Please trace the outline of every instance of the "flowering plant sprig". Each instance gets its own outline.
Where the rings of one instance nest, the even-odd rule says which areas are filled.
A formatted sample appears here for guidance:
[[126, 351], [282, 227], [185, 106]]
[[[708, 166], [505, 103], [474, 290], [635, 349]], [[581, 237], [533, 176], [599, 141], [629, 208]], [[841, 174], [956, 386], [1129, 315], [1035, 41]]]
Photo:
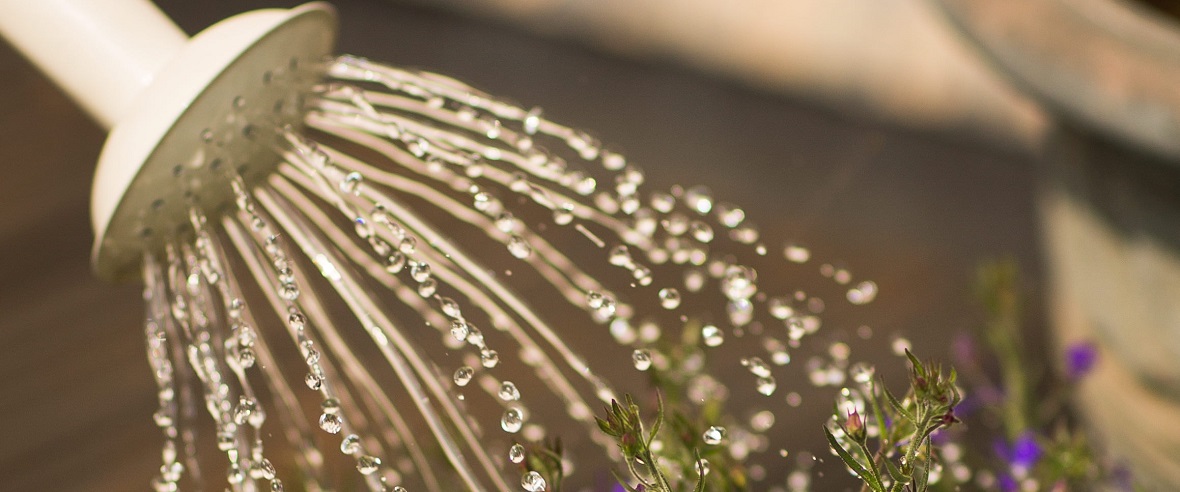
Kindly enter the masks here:
[[[599, 428], [607, 435], [615, 438], [623, 455], [623, 460], [631, 476], [639, 483], [633, 487], [623, 478], [615, 475], [619, 482], [630, 492], [673, 492], [677, 490], [665, 475], [652, 448], [652, 444], [659, 432], [664, 418], [664, 410], [662, 398], [658, 398], [657, 413], [650, 430], [646, 429], [640, 414], [640, 409], [630, 394], [626, 394], [622, 405], [614, 399], [606, 409], [606, 419], [596, 418]], [[694, 491], [704, 491], [705, 470], [698, 468], [698, 478]]]
[[884, 492], [903, 491], [927, 491], [931, 468], [937, 460], [932, 439], [933, 434], [938, 430], [958, 422], [953, 410], [961, 400], [961, 394], [955, 384], [957, 376], [953, 368], [946, 374], [940, 365], [933, 362], [923, 363], [907, 349], [906, 354], [910, 364], [910, 389], [900, 400], [879, 379], [867, 382], [861, 392], [870, 406], [874, 426], [875, 450], [871, 450], [869, 425], [855, 408], [848, 410], [843, 422], [836, 420], [834, 430], [825, 425], [823, 429], [833, 451], [864, 483], [862, 491]]
[[[1076, 387], [1099, 362], [1098, 347], [1089, 341], [1074, 341], [1065, 347], [1061, 374], [1054, 374], [1055, 367], [1045, 364], [1045, 358], [1026, 350], [1023, 338], [1027, 331], [1022, 324], [1023, 312], [1019, 270], [1014, 261], [989, 262], [980, 267], [977, 277], [977, 291], [989, 317], [978, 334], [990, 350], [985, 353], [977, 353], [973, 348], [973, 338], [966, 337], [957, 343], [957, 362], [976, 389], [971, 406], [1000, 424], [994, 431], [1003, 436], [993, 440], [991, 448], [974, 453], [977, 475], [991, 477], [1000, 491], [1009, 492], [1032, 488], [1051, 490], [1089, 489], [1099, 485], [1112, 490], [1136, 490], [1125, 469], [1112, 463], [1077, 427], [1077, 423], [1069, 407], [1069, 398]], [[983, 367], [994, 360], [1000, 378], [994, 378]]]

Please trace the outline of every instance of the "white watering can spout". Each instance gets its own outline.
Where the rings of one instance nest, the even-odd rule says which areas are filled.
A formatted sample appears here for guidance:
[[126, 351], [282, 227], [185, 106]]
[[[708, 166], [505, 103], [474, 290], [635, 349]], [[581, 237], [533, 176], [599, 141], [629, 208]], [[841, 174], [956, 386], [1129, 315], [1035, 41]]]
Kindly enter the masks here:
[[0, 32], [20, 51], [50, 77], [99, 123], [108, 130], [129, 110], [135, 98], [149, 86], [159, 71], [178, 53], [188, 40], [187, 36], [153, 4], [144, 0], [0, 0]]
[[162, 248], [162, 237], [170, 237], [187, 223], [187, 210], [194, 205], [213, 211], [231, 200], [227, 186], [210, 186], [228, 179], [230, 168], [249, 183], [266, 175], [278, 159], [272, 144], [264, 138], [230, 138], [231, 145], [211, 149], [211, 143], [228, 135], [259, 134], [253, 130], [301, 126], [300, 98], [322, 77], [321, 62], [332, 52], [337, 27], [334, 11], [327, 3], [311, 3], [292, 9], [265, 9], [241, 14], [215, 24], [190, 39], [148, 0], [0, 0], [0, 33], [54, 81], [110, 133], [100, 157], [93, 187], [91, 213], [96, 239], [93, 259], [97, 274], [108, 279], [136, 279], [144, 252]]

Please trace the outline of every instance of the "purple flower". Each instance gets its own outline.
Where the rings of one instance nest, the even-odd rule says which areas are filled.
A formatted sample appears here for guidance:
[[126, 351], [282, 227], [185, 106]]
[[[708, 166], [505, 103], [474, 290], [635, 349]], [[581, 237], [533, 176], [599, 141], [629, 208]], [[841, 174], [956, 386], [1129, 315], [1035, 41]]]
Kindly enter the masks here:
[[1031, 468], [1039, 459], [1042, 453], [1040, 445], [1036, 441], [1035, 433], [1027, 431], [1020, 435], [1012, 445], [1009, 461], [1012, 466], [1027, 469]]
[[1096, 345], [1091, 342], [1085, 341], [1072, 344], [1067, 347], [1065, 351], [1065, 369], [1067, 378], [1072, 381], [1078, 381], [1093, 369], [1098, 360], [1098, 350]]
[[1016, 471], [1022, 470], [1026, 472], [1034, 466], [1042, 455], [1042, 450], [1036, 439], [1035, 433], [1030, 430], [1019, 435], [1010, 445], [1001, 438], [993, 442], [993, 450], [999, 458], [1008, 464], [1011, 470]]
[[998, 479], [998, 485], [999, 489], [1003, 492], [1016, 492], [1019, 490], [1017, 482], [1012, 476], [1006, 474], [1002, 474]]

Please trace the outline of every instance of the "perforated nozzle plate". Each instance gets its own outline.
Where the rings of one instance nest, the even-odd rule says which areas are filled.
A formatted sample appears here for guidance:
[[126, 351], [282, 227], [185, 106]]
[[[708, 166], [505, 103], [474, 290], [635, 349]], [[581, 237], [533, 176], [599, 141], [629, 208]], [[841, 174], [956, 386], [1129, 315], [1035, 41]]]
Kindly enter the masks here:
[[249, 185], [270, 173], [279, 160], [275, 130], [286, 125], [299, 127], [304, 112], [302, 98], [323, 75], [323, 64], [332, 50], [336, 31], [336, 17], [327, 4], [310, 4], [291, 10], [255, 11], [222, 22], [195, 36], [177, 58], [170, 63], [137, 101], [131, 115], [115, 126], [103, 150], [95, 180], [92, 209], [96, 238], [93, 254], [94, 269], [101, 278], [112, 280], [137, 280], [144, 252], [161, 251], [168, 240], [190, 234], [189, 209], [194, 206], [213, 216], [233, 202], [231, 180], [239, 174]]

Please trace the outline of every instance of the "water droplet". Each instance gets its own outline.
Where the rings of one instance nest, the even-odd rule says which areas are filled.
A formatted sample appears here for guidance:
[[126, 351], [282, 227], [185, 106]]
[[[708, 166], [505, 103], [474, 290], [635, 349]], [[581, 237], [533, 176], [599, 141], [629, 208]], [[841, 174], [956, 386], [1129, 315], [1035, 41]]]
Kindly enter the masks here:
[[699, 269], [691, 269], [684, 272], [684, 283], [686, 290], [693, 293], [698, 292], [702, 289], [706, 280], [705, 274]]
[[528, 112], [523, 120], [523, 129], [526, 134], [533, 135], [538, 131], [541, 123], [541, 108], [535, 107]]
[[630, 265], [633, 261], [627, 246], [623, 245], [617, 245], [610, 250], [608, 258], [611, 264], [617, 266], [625, 266]]
[[696, 466], [699, 476], [703, 477], [708, 475], [710, 471], [710, 462], [706, 459], [702, 458], [697, 461]]
[[292, 301], [296, 300], [299, 296], [299, 290], [297, 286], [293, 283], [283, 283], [280, 288], [280, 294], [285, 300]]
[[454, 301], [451, 297], [440, 297], [438, 306], [442, 308], [442, 313], [453, 319], [459, 319], [459, 317], [463, 317], [463, 312], [459, 308], [459, 303]]
[[305, 378], [305, 382], [308, 387], [313, 390], [317, 391], [321, 389], [324, 381], [324, 377], [311, 372], [309, 372]]
[[335, 398], [326, 398], [321, 404], [322, 410], [326, 413], [335, 414], [339, 414], [341, 409], [339, 400]]
[[424, 282], [431, 277], [431, 268], [429, 264], [425, 262], [419, 261], [412, 264], [410, 272], [412, 279], [418, 282]]
[[519, 259], [524, 259], [529, 257], [532, 253], [532, 248], [524, 238], [515, 235], [510, 238], [507, 247], [510, 253], [515, 257]]
[[686, 191], [684, 197], [685, 204], [691, 209], [701, 214], [707, 214], [713, 209], [713, 201], [710, 190], [706, 187], [702, 186], [695, 186]]
[[757, 287], [755, 283], [756, 276], [756, 271], [748, 267], [739, 265], [734, 265], [726, 269], [725, 277], [722, 281], [722, 291], [730, 300], [747, 299], [757, 292]]
[[892, 350], [894, 354], [900, 356], [904, 356], [906, 351], [908, 350], [912, 351], [912, 346], [909, 340], [905, 338], [901, 337], [897, 337], [892, 341], [891, 346]]
[[751, 429], [757, 432], [766, 432], [772, 427], [776, 420], [775, 415], [771, 410], [763, 410], [754, 414], [750, 419], [750, 425]]
[[509, 212], [504, 212], [497, 217], [495, 221], [495, 226], [501, 231], [507, 234], [512, 233], [517, 227], [519, 223], [513, 215]]
[[859, 283], [854, 287], [848, 290], [846, 296], [849, 302], [855, 305], [861, 305], [871, 303], [875, 298], [878, 290], [876, 284], [871, 281], [864, 281]]
[[850, 357], [851, 348], [846, 344], [842, 342], [838, 342], [830, 345], [828, 349], [830, 355], [834, 361], [845, 361]]
[[405, 257], [401, 252], [396, 252], [386, 258], [386, 271], [391, 274], [397, 274], [404, 268], [406, 261]]
[[693, 238], [702, 243], [708, 243], [712, 241], [714, 237], [714, 231], [710, 226], [700, 221], [694, 221], [690, 224], [689, 231]]
[[341, 441], [340, 448], [341, 452], [347, 455], [352, 455], [361, 451], [360, 437], [355, 434], [349, 434]]
[[501, 426], [503, 430], [509, 433], [516, 433], [523, 427], [523, 416], [521, 410], [517, 408], [509, 408], [504, 413], [501, 420]]
[[589, 291], [587, 294], [587, 302], [588, 306], [592, 309], [599, 309], [603, 305], [605, 297], [601, 293], [594, 291]]
[[810, 258], [811, 253], [808, 248], [797, 244], [789, 243], [784, 248], [784, 255], [787, 260], [796, 263], [806, 263]]
[[255, 464], [252, 470], [252, 475], [257, 474], [257, 478], [263, 478], [267, 480], [274, 480], [276, 475], [276, 470], [270, 460], [265, 458]]
[[864, 362], [859, 362], [852, 365], [849, 369], [849, 374], [854, 381], [863, 384], [870, 382], [874, 376], [875, 370], [872, 366]]
[[713, 325], [705, 325], [702, 329], [702, 335], [705, 345], [711, 347], [716, 347], [721, 345], [724, 341], [724, 334], [719, 328]]
[[345, 193], [351, 194], [359, 196], [360, 192], [359, 187], [363, 179], [360, 173], [354, 171], [347, 174], [340, 183], [340, 189]]
[[492, 368], [496, 367], [499, 363], [500, 360], [497, 350], [486, 349], [481, 351], [481, 364], [486, 368]]
[[462, 366], [455, 371], [453, 378], [455, 384], [461, 387], [466, 386], [472, 379], [475, 371], [469, 366]]
[[415, 252], [417, 243], [416, 237], [408, 236], [400, 239], [398, 246], [398, 250], [402, 253], [406, 255], [411, 255]]
[[450, 331], [451, 335], [458, 341], [464, 341], [467, 337], [470, 331], [469, 326], [465, 321], [459, 320], [452, 321]]
[[343, 422], [340, 416], [336, 413], [331, 413], [325, 412], [321, 414], [319, 421], [320, 428], [331, 434], [336, 434], [340, 432], [342, 428]]
[[617, 171], [623, 169], [626, 164], [625, 158], [620, 154], [610, 151], [604, 151], [602, 154], [602, 163], [605, 169], [613, 171]]
[[547, 484], [544, 478], [536, 471], [530, 471], [521, 476], [521, 485], [523, 489], [529, 492], [542, 492], [547, 488]]
[[726, 436], [727, 432], [725, 428], [720, 426], [710, 426], [703, 434], [703, 440], [706, 445], [716, 445], [721, 443]]
[[715, 208], [717, 219], [726, 227], [731, 229], [740, 225], [745, 218], [745, 212], [734, 205], [726, 203], [720, 203]]
[[760, 377], [756, 382], [756, 390], [760, 393], [766, 396], [771, 396], [775, 391], [777, 387], [777, 383], [772, 375], [767, 377]]
[[573, 205], [569, 204], [565, 204], [553, 211], [553, 220], [558, 225], [567, 225], [572, 222], [574, 217], [573, 210]]
[[520, 399], [520, 393], [515, 384], [509, 381], [503, 381], [499, 389], [498, 394], [499, 398], [504, 401], [515, 401]]
[[516, 464], [523, 462], [525, 455], [525, 449], [520, 443], [515, 443], [510, 447], [508, 455], [509, 461]]
[[373, 456], [365, 455], [357, 459], [357, 470], [364, 475], [370, 475], [377, 471], [383, 462], [378, 458]]
[[253, 367], [256, 361], [256, 353], [250, 348], [241, 348], [238, 353], [238, 362], [241, 366], [243, 368], [247, 369]]
[[775, 318], [781, 320], [786, 320], [795, 314], [794, 308], [790, 299], [785, 297], [774, 297], [768, 300], [768, 312]]
[[660, 303], [663, 308], [671, 310], [676, 308], [680, 305], [681, 299], [680, 293], [674, 288], [665, 288], [660, 290], [658, 294], [660, 299]]
[[257, 407], [257, 402], [254, 400], [245, 396], [241, 396], [238, 404], [235, 408], [233, 414], [233, 421], [239, 425], [245, 425]]
[[310, 340], [306, 340], [304, 346], [303, 350], [305, 358], [305, 362], [310, 365], [318, 362], [320, 358], [320, 353], [312, 345]]
[[419, 283], [417, 291], [420, 296], [424, 298], [428, 298], [434, 296], [437, 290], [437, 282], [433, 279], [429, 278]]
[[652, 366], [652, 357], [649, 351], [644, 349], [637, 349], [633, 351], [632, 357], [635, 368], [641, 371], [646, 371]]
[[753, 374], [760, 377], [768, 377], [772, 374], [770, 368], [759, 356], [746, 359], [742, 359], [740, 363], [744, 366]]

